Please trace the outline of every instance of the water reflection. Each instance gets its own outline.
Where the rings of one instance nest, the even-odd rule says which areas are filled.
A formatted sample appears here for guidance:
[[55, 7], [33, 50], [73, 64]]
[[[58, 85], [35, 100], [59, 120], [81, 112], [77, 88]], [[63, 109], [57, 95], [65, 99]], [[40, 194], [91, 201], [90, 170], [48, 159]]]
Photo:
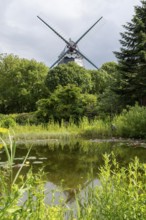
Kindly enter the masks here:
[[[48, 191], [56, 189], [57, 186], [63, 191], [66, 202], [72, 202], [77, 194], [84, 189], [90, 184], [94, 182], [98, 182], [98, 174], [100, 166], [103, 165], [103, 154], [107, 153], [109, 154], [113, 151], [116, 156], [118, 162], [122, 165], [126, 166], [136, 155], [140, 161], [146, 163], [146, 155], [145, 157], [146, 150], [142, 144], [140, 143], [136, 148], [134, 143], [119, 142], [111, 141], [107, 142], [101, 141], [94, 142], [90, 141], [78, 140], [72, 140], [70, 141], [62, 142], [54, 141], [42, 144], [33, 145], [32, 149], [28, 158], [26, 166], [23, 167], [21, 174], [26, 175], [31, 166], [33, 173], [37, 173], [42, 167], [45, 173], [46, 183], [45, 187]], [[27, 152], [27, 147], [33, 143], [28, 143], [26, 144], [20, 144], [17, 149], [15, 158], [14, 163], [14, 172], [16, 173], [23, 161]], [[1, 158], [0, 163], [1, 167], [6, 160], [4, 149], [1, 149], [0, 156]], [[50, 196], [46, 197], [46, 201], [48, 204], [51, 200]], [[58, 190], [57, 197], [61, 194]]]

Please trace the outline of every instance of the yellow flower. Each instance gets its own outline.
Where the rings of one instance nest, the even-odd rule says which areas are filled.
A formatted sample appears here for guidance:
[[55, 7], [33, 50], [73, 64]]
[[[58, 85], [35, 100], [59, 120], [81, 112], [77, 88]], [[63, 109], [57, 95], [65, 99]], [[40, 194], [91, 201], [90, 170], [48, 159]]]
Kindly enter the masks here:
[[0, 149], [3, 148], [3, 144], [1, 142], [0, 145]]
[[0, 127], [0, 133], [8, 133], [8, 129]]

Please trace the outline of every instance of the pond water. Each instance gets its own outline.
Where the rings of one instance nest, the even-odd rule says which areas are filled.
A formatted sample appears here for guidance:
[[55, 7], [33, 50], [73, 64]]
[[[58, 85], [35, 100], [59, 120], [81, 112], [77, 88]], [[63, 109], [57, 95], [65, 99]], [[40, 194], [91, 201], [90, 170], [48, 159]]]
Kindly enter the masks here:
[[[64, 141], [53, 140], [41, 142], [37, 141], [34, 143], [25, 142], [27, 143], [19, 143], [17, 147], [16, 154], [14, 162], [14, 172], [17, 172], [23, 161], [27, 152], [27, 147], [33, 146], [26, 163], [28, 165], [23, 167], [21, 174], [25, 175], [32, 166], [33, 173], [36, 173], [42, 168], [46, 175], [46, 189], [52, 190], [53, 189], [59, 188], [63, 191], [65, 198], [67, 202], [72, 202], [76, 193], [78, 192], [78, 185], [82, 189], [84, 189], [91, 184], [98, 184], [98, 174], [100, 166], [103, 165], [103, 154], [108, 153], [109, 155], [112, 151], [116, 156], [117, 160], [120, 164], [125, 166], [137, 156], [142, 163], [146, 163], [146, 143], [126, 141], [106, 140], [87, 141], [83, 140], [68, 140]], [[0, 166], [3, 166], [5, 161], [7, 160], [5, 152], [2, 147], [0, 150]], [[51, 199], [48, 197], [46, 202], [49, 203]]]

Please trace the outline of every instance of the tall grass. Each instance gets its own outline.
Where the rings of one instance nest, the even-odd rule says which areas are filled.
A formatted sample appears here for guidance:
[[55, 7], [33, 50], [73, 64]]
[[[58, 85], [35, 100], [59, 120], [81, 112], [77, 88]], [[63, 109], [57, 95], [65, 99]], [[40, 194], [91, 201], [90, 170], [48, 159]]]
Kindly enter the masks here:
[[13, 169], [15, 156], [16, 150], [16, 144], [9, 132], [8, 129], [2, 129], [1, 127], [1, 133], [6, 133], [7, 131], [8, 138], [6, 142], [1, 136], [0, 139], [2, 143], [2, 146], [0, 147], [4, 147], [5, 152], [6, 154], [7, 160], [4, 167], [7, 171], [7, 173], [10, 179], [9, 180], [10, 186], [14, 184], [15, 184], [16, 181], [23, 167], [24, 166], [29, 154], [31, 150], [32, 146], [29, 148], [27, 153], [22, 163], [20, 168], [18, 170], [15, 176], [13, 176]]
[[68, 122], [62, 121], [61, 123], [55, 122], [53, 120], [45, 124], [35, 125], [26, 124], [24, 125], [18, 125], [17, 123], [13, 129], [16, 133], [14, 135], [17, 140], [21, 139], [25, 140], [48, 139], [61, 139], [75, 137], [81, 137], [90, 139], [103, 138], [119, 137], [126, 138], [141, 138], [146, 139], [146, 107], [141, 107], [137, 105], [131, 107], [127, 110], [124, 110], [120, 115], [116, 115], [113, 119], [102, 120], [98, 119], [94, 119], [89, 121], [86, 117], [81, 119], [78, 124], [75, 124], [73, 120], [71, 120]]
[[92, 139], [99, 138], [108, 138], [112, 136], [111, 130], [110, 123], [102, 120], [95, 120], [91, 121], [88, 125], [89, 126], [85, 126], [81, 131], [80, 129], [80, 135], [84, 138]]
[[52, 121], [44, 125], [32, 125], [28, 124], [21, 126], [22, 125], [17, 125], [13, 128], [15, 132], [14, 136], [16, 140], [25, 140], [54, 139], [61, 139], [74, 137], [74, 138], [78, 137], [93, 138], [102, 138], [111, 137], [111, 130], [109, 122], [107, 122], [100, 120], [93, 120], [89, 121], [88, 118], [84, 117], [86, 118], [81, 119], [79, 123], [76, 125], [73, 121], [65, 122], [62, 120], [61, 124], [60, 124], [56, 122]]
[[27, 124], [22, 126], [20, 125], [16, 125], [15, 128], [13, 128], [15, 132], [15, 137], [17, 140], [22, 139], [26, 140], [41, 139], [58, 139], [65, 138], [73, 136], [77, 136], [78, 134], [79, 129], [77, 125], [68, 123], [68, 124], [63, 121], [62, 122], [61, 124], [60, 124], [56, 122], [50, 122], [44, 125], [43, 124], [39, 125], [33, 125]]

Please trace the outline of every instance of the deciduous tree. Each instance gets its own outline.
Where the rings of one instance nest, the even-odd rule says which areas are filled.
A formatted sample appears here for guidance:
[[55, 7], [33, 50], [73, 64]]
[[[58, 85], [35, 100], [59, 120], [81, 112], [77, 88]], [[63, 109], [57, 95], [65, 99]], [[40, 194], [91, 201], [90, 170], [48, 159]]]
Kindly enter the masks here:
[[47, 91], [48, 93], [47, 88], [44, 83], [44, 81], [48, 71], [48, 68], [42, 63], [37, 62], [34, 60], [21, 59], [17, 56], [15, 56], [11, 54], [12, 55], [1, 55], [0, 58], [0, 112], [3, 113], [14, 113], [27, 112], [34, 111], [36, 108], [36, 102], [41, 98], [46, 97]]

